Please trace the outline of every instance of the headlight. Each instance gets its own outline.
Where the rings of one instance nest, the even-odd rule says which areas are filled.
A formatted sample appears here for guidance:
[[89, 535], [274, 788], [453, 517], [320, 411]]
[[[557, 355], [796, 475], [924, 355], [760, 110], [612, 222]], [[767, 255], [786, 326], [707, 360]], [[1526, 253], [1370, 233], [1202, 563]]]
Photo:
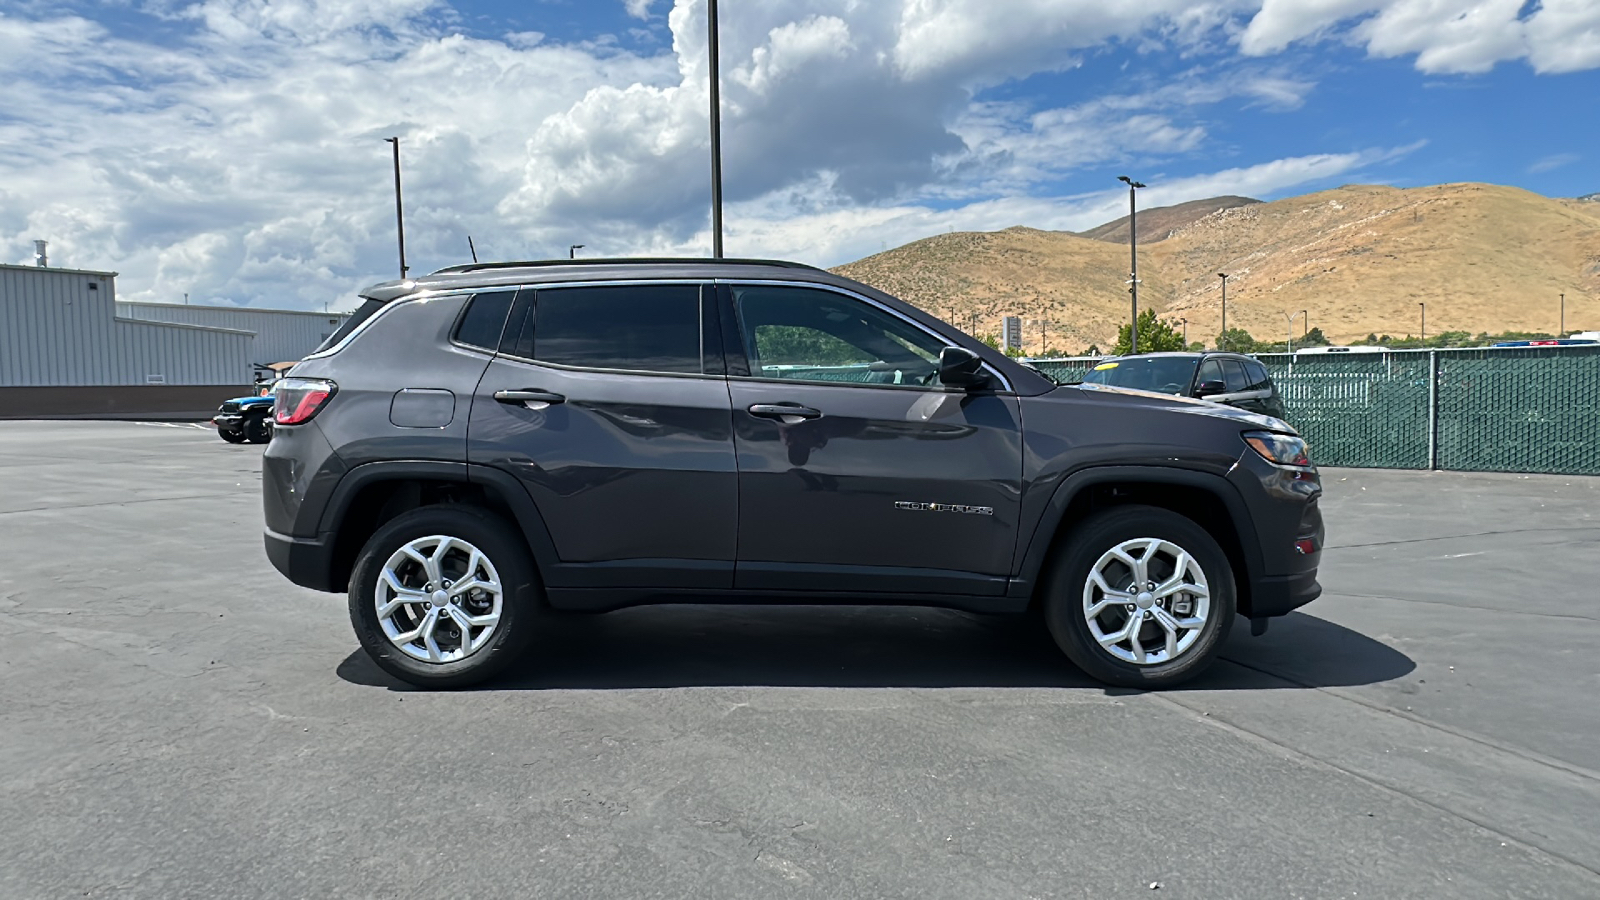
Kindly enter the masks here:
[[1301, 468], [1310, 468], [1312, 464], [1305, 441], [1299, 437], [1269, 432], [1245, 432], [1243, 436], [1246, 443], [1262, 457], [1273, 464]]

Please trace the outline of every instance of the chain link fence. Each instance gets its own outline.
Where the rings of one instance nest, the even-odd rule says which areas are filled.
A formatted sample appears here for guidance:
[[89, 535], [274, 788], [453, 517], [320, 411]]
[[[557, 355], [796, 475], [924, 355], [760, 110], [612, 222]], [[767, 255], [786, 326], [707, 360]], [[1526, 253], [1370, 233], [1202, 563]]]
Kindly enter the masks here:
[[[1260, 355], [1282, 394], [1289, 422], [1305, 436], [1319, 465], [1338, 466], [1600, 475], [1600, 346], [1541, 347]], [[1079, 381], [1098, 359], [1032, 360], [1033, 364], [1061, 382]]]

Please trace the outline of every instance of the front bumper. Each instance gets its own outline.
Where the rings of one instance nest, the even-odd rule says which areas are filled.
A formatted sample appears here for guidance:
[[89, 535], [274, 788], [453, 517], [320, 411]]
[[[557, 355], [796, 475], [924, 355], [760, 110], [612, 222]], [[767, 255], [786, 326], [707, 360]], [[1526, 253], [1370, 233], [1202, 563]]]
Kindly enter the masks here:
[[345, 586], [330, 584], [332, 549], [331, 534], [310, 538], [284, 535], [268, 529], [263, 532], [266, 555], [275, 568], [293, 583], [313, 590], [336, 593], [345, 590]]
[[219, 413], [211, 419], [212, 424], [219, 429], [235, 431], [242, 430], [244, 418], [243, 413]]

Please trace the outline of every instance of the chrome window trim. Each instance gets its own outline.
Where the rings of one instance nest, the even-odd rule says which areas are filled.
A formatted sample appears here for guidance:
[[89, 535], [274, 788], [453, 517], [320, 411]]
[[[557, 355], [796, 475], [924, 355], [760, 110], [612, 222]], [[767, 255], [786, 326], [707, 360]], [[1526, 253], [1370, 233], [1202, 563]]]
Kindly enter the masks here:
[[[872, 298], [846, 288], [816, 282], [764, 279], [714, 278], [715, 284], [738, 285], [756, 285], [806, 288], [830, 292], [863, 302], [929, 336], [941, 342], [945, 346], [958, 346], [946, 336], [906, 317]], [[805, 381], [801, 379], [780, 379], [752, 375], [728, 377], [795, 384], [803, 382], [809, 384], [836, 384], [840, 386], [913, 388], [917, 389], [948, 391], [943, 385], [892, 385], [839, 383], [815, 381]], [[1004, 375], [987, 362], [983, 360], [983, 368], [1004, 387], [995, 393], [1014, 393], [1014, 387]]]

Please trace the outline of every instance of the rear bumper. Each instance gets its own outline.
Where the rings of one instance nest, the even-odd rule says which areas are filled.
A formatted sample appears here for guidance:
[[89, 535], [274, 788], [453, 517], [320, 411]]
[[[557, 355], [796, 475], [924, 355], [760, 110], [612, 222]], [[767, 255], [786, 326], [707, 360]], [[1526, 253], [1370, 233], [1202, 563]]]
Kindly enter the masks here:
[[1323, 591], [1316, 578], [1316, 568], [1305, 572], [1283, 576], [1265, 576], [1252, 580], [1250, 617], [1259, 618], [1282, 616], [1317, 599]]
[[266, 555], [276, 569], [293, 583], [314, 590], [336, 593], [343, 591], [346, 587], [328, 583], [331, 571], [332, 537], [305, 538], [280, 534], [269, 529], [263, 533]]

